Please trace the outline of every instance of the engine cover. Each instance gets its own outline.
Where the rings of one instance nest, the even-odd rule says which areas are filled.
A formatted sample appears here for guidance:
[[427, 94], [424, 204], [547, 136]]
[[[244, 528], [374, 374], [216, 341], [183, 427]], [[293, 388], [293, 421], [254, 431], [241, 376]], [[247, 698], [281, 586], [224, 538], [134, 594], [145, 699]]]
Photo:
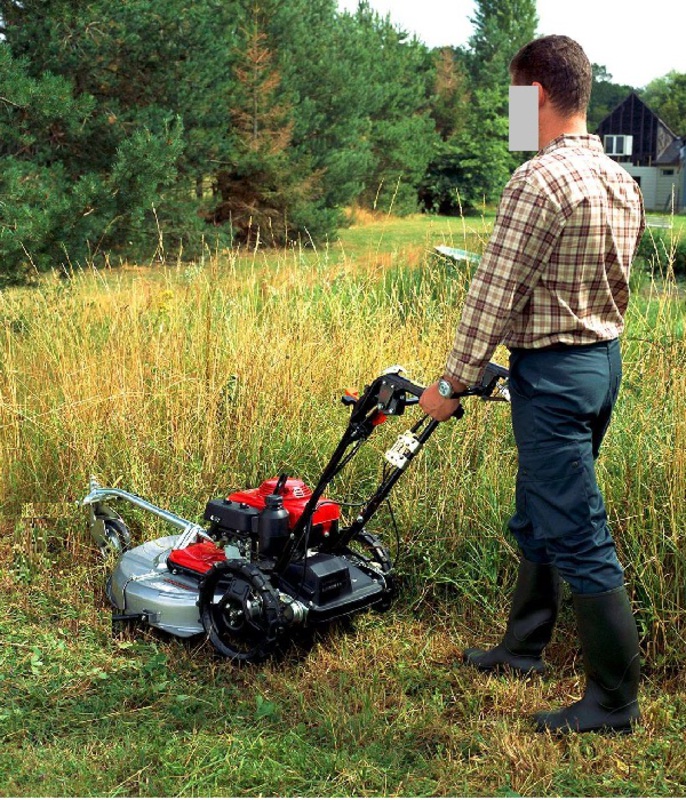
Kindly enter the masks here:
[[[312, 494], [311, 490], [302, 480], [295, 478], [288, 478], [278, 492], [282, 498], [285, 509], [288, 511], [290, 528], [293, 529], [300, 518]], [[267, 496], [274, 494], [277, 487], [278, 478], [273, 478], [263, 482], [258, 489], [251, 489], [235, 492], [228, 496], [227, 502], [239, 504], [259, 510], [264, 509]], [[326, 536], [332, 532], [332, 527], [340, 518], [340, 505], [323, 497], [319, 502], [312, 519], [313, 526], [321, 526], [322, 535]]]

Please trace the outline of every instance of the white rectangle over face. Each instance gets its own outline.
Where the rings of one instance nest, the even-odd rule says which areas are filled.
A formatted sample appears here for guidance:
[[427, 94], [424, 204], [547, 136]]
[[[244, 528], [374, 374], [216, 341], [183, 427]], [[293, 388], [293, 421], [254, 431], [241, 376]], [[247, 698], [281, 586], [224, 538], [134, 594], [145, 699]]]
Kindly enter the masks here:
[[538, 86], [509, 86], [509, 151], [538, 151]]

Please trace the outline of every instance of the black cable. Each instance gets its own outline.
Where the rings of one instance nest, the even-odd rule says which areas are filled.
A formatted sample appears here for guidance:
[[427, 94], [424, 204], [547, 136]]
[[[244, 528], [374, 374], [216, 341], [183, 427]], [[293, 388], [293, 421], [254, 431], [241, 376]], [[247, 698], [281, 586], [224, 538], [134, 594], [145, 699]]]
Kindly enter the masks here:
[[396, 546], [396, 556], [392, 563], [397, 567], [400, 562], [401, 554], [401, 540], [399, 530], [390, 500], [388, 497], [386, 501], [393, 529], [395, 534]]
[[353, 447], [351, 451], [345, 456], [341, 460], [335, 470], [332, 474], [330, 480], [333, 480], [351, 460], [355, 455], [365, 440], [360, 440], [355, 442]]

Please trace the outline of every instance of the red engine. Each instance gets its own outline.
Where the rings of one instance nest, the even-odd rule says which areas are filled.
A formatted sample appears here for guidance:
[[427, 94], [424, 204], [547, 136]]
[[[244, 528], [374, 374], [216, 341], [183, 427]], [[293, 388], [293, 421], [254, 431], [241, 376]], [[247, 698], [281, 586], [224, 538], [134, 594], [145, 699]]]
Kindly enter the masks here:
[[[290, 535], [301, 517], [312, 494], [311, 489], [301, 480], [294, 478], [273, 478], [263, 482], [259, 488], [235, 492], [227, 497], [210, 500], [207, 505], [204, 517], [210, 523], [209, 534], [218, 541], [239, 541], [248, 545], [251, 555], [266, 558], [277, 557], [290, 539]], [[167, 560], [169, 568], [203, 576], [215, 564], [226, 559], [224, 548], [206, 540], [179, 550], [173, 550]], [[338, 531], [340, 515], [340, 505], [323, 497], [319, 502], [313, 514], [308, 543], [309, 547], [316, 547], [324, 540]]]
[[[311, 490], [301, 479], [289, 478], [279, 488], [278, 495], [282, 498], [284, 507], [288, 513], [289, 524], [291, 531], [300, 518], [312, 494]], [[275, 495], [280, 479], [273, 478], [263, 482], [259, 488], [235, 492], [229, 496], [225, 502], [243, 504], [253, 509], [264, 510], [266, 503], [266, 497]], [[337, 525], [340, 518], [340, 508], [338, 504], [323, 497], [317, 506], [312, 519], [313, 535], [327, 537], [332, 531], [332, 526]]]

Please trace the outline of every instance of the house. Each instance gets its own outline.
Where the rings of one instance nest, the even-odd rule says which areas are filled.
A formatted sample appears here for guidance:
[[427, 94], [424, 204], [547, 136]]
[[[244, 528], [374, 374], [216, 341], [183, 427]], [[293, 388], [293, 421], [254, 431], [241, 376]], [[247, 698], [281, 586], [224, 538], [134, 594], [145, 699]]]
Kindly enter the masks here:
[[686, 211], [686, 138], [676, 134], [633, 92], [601, 121], [596, 132], [603, 143], [606, 153], [623, 166], [640, 185], [646, 209], [664, 214]]

